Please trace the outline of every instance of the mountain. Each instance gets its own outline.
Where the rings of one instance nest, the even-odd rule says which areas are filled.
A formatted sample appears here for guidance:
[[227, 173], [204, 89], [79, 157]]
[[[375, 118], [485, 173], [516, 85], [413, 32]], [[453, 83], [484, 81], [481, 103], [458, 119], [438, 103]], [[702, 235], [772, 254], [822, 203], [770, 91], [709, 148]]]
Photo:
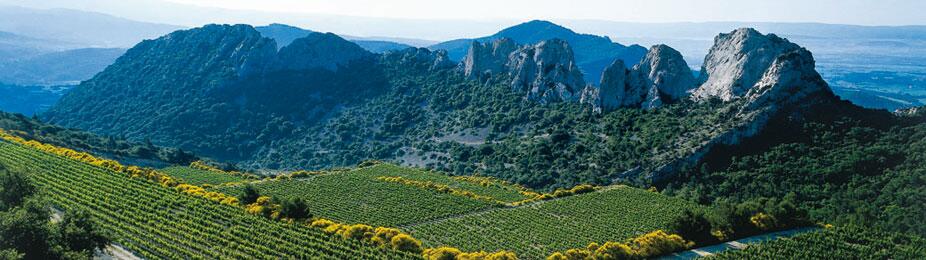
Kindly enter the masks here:
[[547, 21], [534, 20], [507, 28], [489, 36], [472, 39], [461, 39], [444, 42], [430, 46], [431, 49], [446, 49], [453, 60], [462, 59], [473, 41], [486, 42], [501, 38], [509, 38], [520, 44], [536, 44], [542, 41], [557, 38], [569, 43], [575, 51], [576, 65], [581, 69], [587, 82], [597, 82], [600, 78], [600, 72], [615, 59], [624, 60], [626, 64], [631, 65], [638, 63], [646, 53], [646, 49], [637, 45], [626, 46], [613, 42], [609, 38], [587, 34], [580, 34], [566, 28]]
[[696, 82], [689, 67], [679, 52], [665, 45], [656, 45], [651, 47], [642, 61], [631, 69], [627, 70], [622, 60], [615, 60], [602, 74], [601, 83], [597, 86], [590, 86], [583, 90], [581, 102], [592, 104], [594, 111], [609, 111], [621, 107], [639, 107], [651, 109], [666, 104], [675, 103], [688, 97], [690, 91], [696, 86]]
[[[639, 176], [660, 180], [673, 170], [696, 162], [715, 146], [735, 143], [763, 129], [768, 118], [818, 97], [824, 104], [833, 95], [814, 71], [813, 60], [805, 49], [765, 53], [767, 45], [745, 43], [777, 41], [776, 37], [744, 29], [719, 36], [711, 58], [720, 61], [706, 64], [704, 84], [698, 88], [730, 88], [715, 77], [737, 77], [730, 82], [756, 82], [725, 102], [688, 98], [696, 82], [678, 52], [666, 46], [654, 46], [640, 63], [627, 70], [616, 57], [603, 80], [605, 96], [622, 88], [636, 94], [619, 107], [592, 114], [590, 105], [581, 102], [587, 85], [575, 59], [575, 46], [558, 38], [520, 45], [503, 37], [489, 43], [471, 42], [466, 59], [455, 67], [445, 52], [412, 48], [375, 55], [334, 34], [311, 33], [278, 50], [276, 43], [248, 25], [210, 25], [177, 32], [138, 44], [92, 80], [84, 81], [42, 116], [50, 122], [134, 140], [149, 139], [158, 144], [175, 146], [214, 158], [238, 162], [245, 168], [279, 169], [350, 165], [366, 159], [383, 159], [464, 173], [475, 171], [534, 187], [570, 187], [580, 182], [605, 183], [615, 179], [632, 180]], [[748, 78], [740, 69], [756, 73], [759, 78]], [[762, 61], [736, 61], [738, 56]]]
[[96, 74], [111, 64], [127, 50], [114, 48], [85, 48], [46, 53], [9, 62], [0, 62], [0, 82], [22, 85], [75, 85], [84, 80], [92, 78]]
[[0, 11], [0, 30], [33, 38], [44, 39], [50, 39], [79, 45], [84, 47], [109, 48], [122, 48], [132, 46], [142, 40], [157, 37], [180, 28], [179, 26], [141, 22], [120, 18], [105, 14], [67, 9], [35, 9], [11, 6], [1, 6]]
[[[254, 27], [264, 36], [273, 39], [278, 43], [278, 49], [288, 45], [296, 39], [308, 36], [315, 32], [293, 26], [275, 23], [265, 26]], [[412, 46], [405, 44], [390, 41], [370, 39], [361, 37], [341, 36], [351, 41], [370, 52], [377, 53], [381, 53], [392, 50], [400, 50], [412, 47]]]
[[[333, 34], [312, 33], [278, 50], [275, 42], [248, 25], [208, 25], [200, 28], [177, 31], [154, 40], [146, 40], [127, 51], [110, 66], [90, 80], [83, 82], [71, 91], [52, 109], [45, 114], [49, 121], [107, 134], [117, 134], [136, 139], [149, 138], [154, 141], [199, 151], [221, 158], [235, 158], [246, 155], [254, 148], [254, 137], [273, 139], [276, 120], [291, 118], [311, 122], [323, 117], [337, 105], [363, 98], [363, 94], [374, 92], [381, 79], [371, 63], [370, 54], [356, 45]], [[190, 138], [182, 143], [173, 143], [174, 138]], [[113, 121], [104, 125], [101, 120]], [[107, 115], [104, 120], [97, 115]]]

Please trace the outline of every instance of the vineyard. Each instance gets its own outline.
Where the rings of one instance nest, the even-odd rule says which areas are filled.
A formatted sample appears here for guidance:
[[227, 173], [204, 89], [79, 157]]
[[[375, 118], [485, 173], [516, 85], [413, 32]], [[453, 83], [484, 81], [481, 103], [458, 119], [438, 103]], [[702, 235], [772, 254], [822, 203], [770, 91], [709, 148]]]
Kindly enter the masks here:
[[240, 208], [213, 202], [204, 198], [185, 195], [176, 190], [139, 178], [133, 178], [106, 168], [78, 162], [55, 155], [0, 141], [0, 163], [10, 168], [30, 173], [29, 177], [47, 194], [52, 203], [64, 210], [86, 210], [113, 240], [138, 256], [150, 259], [194, 259], [207, 258], [266, 259], [313, 258], [346, 259], [350, 258], [381, 259], [412, 258], [416, 256], [326, 234], [321, 230], [305, 226], [285, 223], [246, 213]]
[[[310, 206], [310, 210], [315, 216], [348, 223], [361, 223], [378, 226], [397, 226], [457, 215], [502, 205], [485, 200], [418, 186], [381, 180], [380, 177], [400, 177], [404, 179], [441, 184], [504, 202], [508, 202], [528, 198], [520, 194], [517, 188], [498, 185], [482, 185], [473, 182], [457, 180], [447, 176], [431, 172], [401, 167], [389, 164], [378, 164], [344, 172], [335, 172], [320, 174], [311, 178], [268, 180], [253, 184], [262, 195], [280, 199], [299, 198], [305, 199]], [[216, 190], [231, 195], [238, 195], [243, 191], [243, 185], [228, 187], [221, 187]]]
[[469, 251], [480, 251], [512, 250], [520, 257], [530, 259], [542, 259], [556, 251], [584, 247], [592, 242], [620, 241], [659, 229], [664, 229], [668, 223], [685, 209], [699, 207], [690, 203], [644, 190], [622, 186], [615, 186], [601, 191], [578, 195], [536, 203], [514, 208], [502, 208], [410, 226], [404, 228], [428, 247], [450, 246]]
[[240, 176], [214, 172], [212, 171], [202, 170], [184, 166], [173, 166], [159, 170], [162, 172], [180, 180], [184, 183], [196, 185], [204, 185], [202, 184], [216, 185], [241, 182], [249, 180], [247, 178]]
[[710, 259], [926, 259], [926, 239], [914, 236], [897, 233], [879, 232], [857, 227], [838, 227], [799, 235], [789, 238], [782, 238], [750, 246], [743, 251], [732, 250], [716, 255]]

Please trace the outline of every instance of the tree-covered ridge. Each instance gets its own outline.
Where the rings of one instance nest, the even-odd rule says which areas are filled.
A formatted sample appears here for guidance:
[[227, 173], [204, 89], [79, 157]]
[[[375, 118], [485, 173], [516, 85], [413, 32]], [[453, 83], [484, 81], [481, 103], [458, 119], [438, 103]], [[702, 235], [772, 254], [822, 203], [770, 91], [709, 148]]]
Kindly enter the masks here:
[[48, 124], [34, 118], [26, 117], [20, 114], [13, 114], [0, 112], [0, 128], [26, 139], [36, 140], [41, 142], [97, 154], [101, 154], [123, 162], [129, 161], [135, 164], [165, 165], [176, 164], [185, 165], [199, 159], [191, 153], [178, 149], [152, 145], [151, 141], [141, 142], [134, 142], [112, 136], [100, 136], [89, 132]]
[[568, 188], [582, 183], [607, 184], [620, 177], [622, 173], [650, 170], [687, 154], [704, 142], [737, 124], [732, 119], [736, 103], [681, 103], [653, 110], [623, 109], [603, 114], [594, 113], [588, 106], [575, 103], [538, 104], [524, 99], [522, 94], [511, 91], [506, 85], [507, 77], [500, 75], [482, 82], [467, 80], [456, 70], [432, 70], [429, 60], [410, 60], [402, 53], [390, 53], [381, 60], [390, 89], [358, 106], [346, 107], [323, 124], [294, 128], [294, 140], [277, 141], [277, 149], [257, 154], [250, 167], [271, 165], [286, 168], [321, 167], [328, 165], [351, 165], [368, 158], [389, 160], [411, 165], [425, 166], [464, 175], [476, 172], [533, 187], [548, 188]]
[[916, 198], [926, 198], [926, 164], [923, 156], [926, 152], [926, 120], [922, 117], [894, 117], [887, 113], [837, 105], [810, 109], [798, 117], [781, 116], [773, 120], [770, 127], [761, 134], [739, 145], [717, 150], [698, 166], [690, 168], [667, 184], [666, 192], [703, 203], [743, 202], [763, 198], [781, 198], [790, 194], [799, 206], [808, 210], [812, 220], [840, 225], [848, 224], [922, 235], [926, 233], [921, 223], [926, 223], [926, 210], [923, 203]]

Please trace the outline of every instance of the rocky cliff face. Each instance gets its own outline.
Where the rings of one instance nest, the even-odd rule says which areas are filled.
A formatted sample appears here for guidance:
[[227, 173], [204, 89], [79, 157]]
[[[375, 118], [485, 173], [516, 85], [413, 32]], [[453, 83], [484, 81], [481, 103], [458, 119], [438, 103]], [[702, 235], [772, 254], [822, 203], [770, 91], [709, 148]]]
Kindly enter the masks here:
[[696, 163], [718, 145], [734, 145], [761, 132], [773, 117], [796, 115], [798, 119], [803, 110], [815, 106], [839, 101], [815, 69], [815, 63], [811, 53], [807, 50], [774, 35], [763, 35], [751, 29], [740, 29], [728, 34], [722, 34], [716, 38], [715, 44], [707, 58], [704, 70], [707, 76], [705, 83], [698, 88], [693, 96], [697, 101], [712, 97], [736, 102], [729, 127], [720, 130], [719, 134], [710, 138], [689, 154], [670, 164], [660, 167], [651, 173], [650, 178], [656, 180], [662, 179], [675, 173], [679, 167]]
[[371, 56], [372, 54], [354, 43], [346, 40], [332, 33], [312, 33], [307, 36], [302, 38], [298, 38], [288, 45], [280, 49], [277, 59], [273, 67], [276, 70], [291, 70], [296, 71], [317, 68], [321, 68], [334, 71], [340, 66], [344, 66], [352, 61]]
[[699, 100], [716, 97], [726, 101], [741, 97], [759, 81], [763, 75], [780, 55], [800, 49], [799, 46], [773, 34], [764, 35], [751, 28], [742, 28], [726, 34], [721, 34], [715, 37], [715, 43], [706, 57], [701, 72], [700, 79], [704, 82], [694, 93], [693, 98]]
[[628, 71], [619, 59], [605, 69], [602, 75], [601, 82], [596, 90], [588, 90], [586, 96], [596, 93], [600, 96], [596, 98], [586, 97], [583, 101], [597, 100], [597, 103], [590, 102], [596, 111], [607, 111], [622, 107], [656, 108], [665, 103], [672, 103], [688, 96], [690, 91], [696, 86], [696, 80], [679, 52], [665, 45], [657, 45], [652, 47], [643, 60]]
[[465, 76], [470, 78], [479, 77], [488, 74], [500, 73], [507, 71], [506, 63], [508, 63], [510, 54], [518, 49], [517, 44], [512, 40], [508, 38], [501, 38], [491, 42], [481, 43], [473, 41], [466, 55], [461, 63], [461, 67]]
[[664, 103], [672, 103], [688, 96], [690, 91], [695, 87], [696, 82], [690, 69], [679, 52], [665, 45], [654, 45], [649, 51], [643, 60], [633, 68], [631, 75], [631, 83], [635, 86], [631, 87], [637, 91], [643, 90], [645, 93], [641, 107], [646, 108], [653, 108], [661, 106]]
[[510, 54], [508, 64], [512, 90], [527, 92], [526, 99], [538, 101], [542, 103], [566, 101], [578, 101], [580, 97], [580, 92], [586, 85], [581, 72], [575, 64], [572, 50], [567, 42], [557, 39], [543, 41], [535, 45], [521, 47], [518, 51]]
[[499, 73], [507, 73], [511, 80], [510, 87], [515, 91], [526, 93], [526, 99], [542, 102], [579, 101], [582, 90], [586, 84], [580, 71], [576, 65], [573, 51], [567, 42], [557, 39], [546, 40], [533, 45], [519, 46], [512, 40], [507, 38], [501, 38], [489, 43], [483, 43], [473, 42], [467, 54], [459, 65], [462, 72], [468, 78], [480, 78]]

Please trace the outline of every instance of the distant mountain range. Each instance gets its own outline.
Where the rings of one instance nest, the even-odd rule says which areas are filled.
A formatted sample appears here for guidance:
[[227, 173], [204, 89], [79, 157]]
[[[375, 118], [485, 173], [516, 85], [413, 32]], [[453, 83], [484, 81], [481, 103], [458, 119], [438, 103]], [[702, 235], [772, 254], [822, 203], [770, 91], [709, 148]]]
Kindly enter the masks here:
[[[273, 39], [277, 42], [277, 47], [282, 48], [296, 39], [304, 37], [316, 32], [298, 27], [275, 23], [270, 25], [254, 27], [264, 36]], [[340, 36], [355, 43], [367, 50], [376, 53], [382, 53], [391, 50], [400, 50], [413, 47], [409, 45], [385, 40], [377, 40], [374, 38], [370, 38], [347, 36]]]

